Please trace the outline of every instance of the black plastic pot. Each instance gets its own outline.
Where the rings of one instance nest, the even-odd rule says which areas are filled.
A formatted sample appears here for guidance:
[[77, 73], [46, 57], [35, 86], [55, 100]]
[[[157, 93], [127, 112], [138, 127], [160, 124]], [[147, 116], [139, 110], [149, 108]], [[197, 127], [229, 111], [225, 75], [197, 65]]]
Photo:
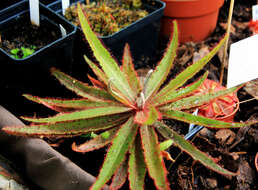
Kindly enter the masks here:
[[[60, 38], [54, 41], [42, 48], [36, 51], [31, 55], [22, 59], [15, 59], [8, 53], [1, 48], [0, 49], [0, 61], [1, 65], [0, 74], [0, 88], [6, 90], [14, 89], [20, 91], [23, 93], [37, 92], [45, 87], [48, 89], [52, 84], [47, 82], [50, 78], [49, 68], [55, 67], [69, 73], [72, 69], [72, 52], [75, 35], [77, 28], [55, 12], [40, 3], [40, 17], [41, 23], [45, 22], [53, 28], [60, 32]], [[26, 0], [1, 11], [0, 12], [0, 33], [1, 33], [8, 29], [14, 27], [22, 16], [29, 14], [29, 4], [28, 0]], [[60, 31], [60, 24], [64, 27], [67, 33], [63, 38]], [[19, 32], [18, 30], [13, 32]]]
[[56, 0], [39, 0], [40, 2], [41, 3], [48, 6], [51, 5], [51, 4], [56, 2]]
[[0, 10], [7, 8], [11, 6], [13, 6], [17, 3], [21, 2], [23, 0], [2, 0], [0, 4]]
[[[148, 1], [148, 0], [143, 1], [144, 7], [149, 13], [149, 15], [137, 21], [117, 32], [111, 35], [107, 36], [102, 36], [99, 38], [103, 41], [107, 48], [109, 48], [114, 56], [120, 61], [121, 61], [123, 50], [126, 43], [130, 45], [131, 52], [134, 59], [134, 63], [136, 68], [144, 66], [141, 62], [144, 58], [152, 57], [157, 48], [159, 36], [161, 18], [162, 18], [165, 6], [165, 3], [159, 0]], [[61, 6], [61, 0], [57, 0], [56, 3], [52, 3], [49, 7], [58, 13], [62, 15]], [[79, 43], [75, 48], [75, 52], [79, 51], [85, 48], [80, 48], [81, 46]], [[85, 0], [72, 0], [71, 4], [79, 1], [81, 2], [85, 2]], [[78, 31], [78, 38], [82, 39], [82, 33]], [[87, 50], [84, 50], [83, 54], [87, 53]]]

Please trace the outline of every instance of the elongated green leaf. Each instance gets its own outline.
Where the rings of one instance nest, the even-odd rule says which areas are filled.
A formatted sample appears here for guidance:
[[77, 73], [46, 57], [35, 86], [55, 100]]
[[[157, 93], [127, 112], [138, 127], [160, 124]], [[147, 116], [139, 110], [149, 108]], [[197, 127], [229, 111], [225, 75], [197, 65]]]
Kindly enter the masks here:
[[122, 70], [126, 76], [129, 83], [132, 88], [136, 90], [136, 94], [138, 94], [140, 92], [141, 88], [139, 78], [138, 79], [137, 74], [134, 68], [133, 62], [130, 51], [129, 46], [130, 45], [126, 44], [124, 49], [123, 58], [122, 62], [123, 60]]
[[144, 156], [148, 171], [151, 178], [153, 179], [157, 189], [161, 190], [165, 190], [170, 188], [169, 187], [168, 181], [166, 175], [167, 175], [167, 171], [163, 160], [161, 151], [159, 147], [159, 144], [156, 132], [155, 133], [154, 127], [145, 125], [140, 127], [140, 132], [142, 141], [142, 145], [144, 152]]
[[172, 129], [165, 125], [164, 123], [158, 122], [156, 125], [158, 131], [165, 137], [169, 139], [172, 139], [175, 144], [181, 149], [187, 153], [194, 159], [201, 162], [204, 165], [210, 169], [211, 169], [219, 173], [226, 175], [236, 175], [236, 173], [231, 172], [223, 168], [214, 162], [214, 160], [204, 153], [199, 150], [189, 142], [182, 137], [178, 134]]
[[138, 130], [138, 126], [137, 125], [133, 123], [133, 119], [131, 117], [120, 129], [115, 137], [111, 146], [108, 151], [102, 167], [96, 181], [91, 188], [91, 190], [100, 190], [105, 184], [112, 176], [118, 168], [120, 165], [125, 159], [126, 153], [127, 153], [129, 148], [134, 141], [136, 135]]
[[97, 102], [86, 99], [85, 98], [81, 99], [66, 99], [46, 98], [41, 98], [39, 97], [26, 94], [23, 95], [23, 96], [32, 101], [45, 105], [45, 106], [57, 111], [61, 112], [72, 111], [76, 110], [93, 108], [97, 107], [112, 106], [119, 105], [119, 103], [118, 102], [108, 101]]
[[52, 70], [52, 73], [60, 82], [62, 84], [67, 88], [76, 93], [76, 94], [85, 98], [87, 98], [94, 101], [100, 101], [107, 100], [116, 101], [110, 94], [103, 90], [98, 89], [87, 85], [87, 84], [81, 82], [71, 77], [60, 71], [56, 70]]
[[170, 110], [171, 111], [167, 111], [163, 112], [164, 116], [165, 117], [178, 120], [181, 121], [186, 122], [190, 124], [191, 123], [198, 125], [204, 126], [212, 128], [238, 128], [243, 127], [247, 125], [253, 124], [253, 122], [247, 123], [235, 123], [225, 122], [213, 119], [208, 118], [201, 116], [196, 116], [189, 113], [183, 112], [182, 111]]
[[103, 138], [102, 135], [98, 135], [94, 138], [90, 140], [85, 142], [86, 143], [80, 144], [78, 147], [74, 142], [72, 145], [72, 149], [77, 152], [83, 152], [81, 153], [93, 151], [94, 150], [99, 149], [105, 146], [111, 142], [115, 136], [118, 130], [118, 127], [114, 128], [113, 128], [107, 131], [105, 131], [109, 133], [109, 134], [108, 138]]
[[109, 189], [115, 190], [120, 189], [118, 188], [122, 187], [126, 180], [128, 175], [127, 176], [128, 170], [128, 161], [127, 159], [123, 161], [120, 165], [112, 179], [112, 182], [109, 187], [111, 188]]
[[225, 42], [227, 40], [228, 36], [225, 36], [219, 43], [210, 53], [188, 67], [182, 72], [176, 76], [176, 78], [170, 81], [168, 85], [167, 85], [155, 96], [157, 97], [161, 97], [163, 96], [169, 92], [176, 89], [181, 86], [189, 79], [192, 77], [204, 67], [214, 56], [219, 50]]
[[200, 95], [190, 96], [179, 100], [168, 105], [163, 108], [166, 110], [171, 110], [169, 109], [176, 110], [181, 110], [193, 108], [203, 105], [208, 103], [216, 98], [224, 96], [231, 93], [235, 92], [243, 86], [241, 85], [239, 86], [234, 87], [227, 89], [218, 91]]
[[164, 151], [165, 150], [169, 148], [171, 145], [172, 147], [173, 141], [174, 140], [169, 139], [165, 141], [164, 141], [159, 144], [160, 146], [160, 150]]
[[115, 106], [117, 107], [111, 106], [107, 106], [105, 107], [101, 107], [90, 109], [68, 113], [64, 113], [58, 114], [56, 116], [44, 118], [37, 118], [21, 117], [25, 120], [38, 123], [51, 123], [58, 122], [71, 121], [75, 120], [86, 119], [103, 116], [107, 115], [111, 115], [121, 113], [127, 112], [131, 110], [130, 108], [126, 107], [121, 107]]
[[13, 126], [5, 127], [3, 130], [8, 133], [16, 135], [27, 136], [62, 136], [67, 137], [71, 136], [84, 134], [89, 132], [102, 130], [111, 128], [112, 127], [119, 125], [126, 121], [126, 119], [130, 116], [127, 114], [118, 114], [120, 115], [115, 115], [103, 116], [101, 117], [82, 120], [71, 121], [67, 122], [63, 122], [51, 124], [34, 125], [28, 126], [23, 126], [17, 127]]
[[107, 77], [106, 77], [104, 72], [95, 64], [86, 56], [84, 54], [84, 58], [85, 60], [91, 68], [100, 81], [101, 81], [106, 85], [108, 85], [108, 81]]
[[178, 27], [176, 21], [174, 21], [173, 24], [173, 35], [172, 39], [171, 39], [163, 58], [162, 59], [159, 64], [154, 71], [150, 77], [148, 81], [144, 90], [145, 98], [147, 101], [151, 95], [158, 91], [160, 87], [167, 77], [173, 64], [174, 59], [176, 56], [176, 52], [178, 45]]
[[123, 96], [128, 98], [131, 103], [136, 98], [136, 94], [132, 90], [127, 80], [121, 71], [117, 63], [112, 57], [110, 53], [108, 51], [102, 44], [95, 34], [91, 29], [89, 24], [83, 12], [79, 3], [78, 4], [78, 15], [80, 22], [81, 27], [86, 38], [92, 50], [94, 55], [99, 62], [105, 74], [108, 78], [110, 80], [111, 78], [113, 82], [116, 89], [120, 91], [120, 92], [125, 95]]
[[208, 76], [208, 72], [206, 72], [199, 80], [192, 84], [188, 86], [181, 89], [169, 91], [168, 93], [161, 97], [157, 97], [155, 101], [153, 102], [157, 105], [168, 104], [166, 103], [172, 102], [178, 99], [188, 95], [201, 86], [204, 81], [207, 77]]
[[135, 140], [135, 141], [130, 150], [129, 163], [129, 170], [128, 168], [129, 176], [129, 181], [130, 189], [135, 190], [143, 190], [144, 188], [144, 181], [146, 173], [146, 164], [145, 166], [143, 151], [141, 145], [141, 139], [139, 135], [138, 135]]

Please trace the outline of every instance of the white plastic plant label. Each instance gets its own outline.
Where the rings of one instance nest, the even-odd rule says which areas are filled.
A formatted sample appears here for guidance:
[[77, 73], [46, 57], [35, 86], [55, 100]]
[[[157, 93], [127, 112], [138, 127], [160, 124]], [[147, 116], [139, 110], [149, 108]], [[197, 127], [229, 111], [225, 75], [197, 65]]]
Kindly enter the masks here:
[[39, 5], [39, 0], [29, 0], [30, 14], [30, 19], [32, 24], [39, 26], [40, 24], [40, 20]]
[[62, 37], [64, 37], [68, 34], [67, 33], [64, 27], [60, 24], [59, 25]]
[[253, 5], [252, 8], [252, 20], [254, 21], [258, 20], [258, 5]]
[[70, 0], [62, 0], [62, 11], [63, 15], [65, 15], [65, 11], [70, 5]]
[[230, 46], [229, 64], [228, 66], [227, 87], [228, 88], [232, 87], [255, 79], [258, 78], [258, 34], [253, 36], [252, 36], [234, 43]]

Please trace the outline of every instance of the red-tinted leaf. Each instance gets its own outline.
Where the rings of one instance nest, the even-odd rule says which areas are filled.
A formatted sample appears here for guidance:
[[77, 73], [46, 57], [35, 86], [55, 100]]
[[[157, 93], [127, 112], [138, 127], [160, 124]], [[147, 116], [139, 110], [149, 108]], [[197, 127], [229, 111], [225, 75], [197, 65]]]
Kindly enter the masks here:
[[133, 143], [138, 130], [138, 126], [137, 125], [133, 123], [133, 119], [131, 118], [122, 126], [121, 127], [113, 141], [108, 151], [102, 167], [96, 181], [95, 182], [91, 188], [91, 190], [100, 190], [105, 184], [112, 176], [118, 168], [123, 161], [124, 161], [129, 148], [132, 144]]
[[196, 116], [189, 113], [183, 112], [181, 111], [171, 110], [169, 111], [163, 112], [163, 116], [171, 119], [175, 119], [181, 121], [186, 122], [190, 124], [191, 123], [202, 126], [204, 126], [212, 128], [238, 128], [253, 124], [253, 122], [239, 123], [237, 123], [225, 122], [213, 119], [208, 118], [201, 116]]
[[116, 90], [119, 90], [125, 99], [126, 98], [129, 102], [133, 102], [136, 97], [136, 93], [132, 90], [126, 78], [119, 68], [118, 64], [108, 51], [103, 45], [102, 43], [92, 30], [89, 24], [85, 15], [84, 14], [80, 4], [78, 2], [77, 9], [78, 15], [81, 27], [84, 34], [90, 46], [95, 57], [98, 61], [101, 67], [108, 79], [109, 80], [113, 79], [112, 80], [114, 86]]
[[149, 174], [152, 179], [153, 179], [157, 189], [162, 190], [170, 189], [168, 181], [166, 175], [167, 175], [167, 171], [163, 160], [161, 151], [159, 147], [158, 138], [156, 133], [153, 127], [151, 126], [141, 126], [140, 128], [140, 132], [142, 141], [142, 145], [144, 152], [145, 163], [146, 163]]
[[71, 121], [85, 119], [94, 118], [109, 115], [117, 114], [122, 113], [129, 112], [131, 109], [127, 107], [111, 106], [108, 106], [104, 107], [100, 107], [89, 109], [78, 111], [73, 112], [69, 113], [64, 113], [58, 114], [52, 117], [42, 118], [37, 118], [31, 117], [33, 118], [27, 117], [21, 117], [25, 120], [33, 122], [42, 123], [53, 123], [58, 122]]
[[119, 167], [116, 172], [112, 179], [112, 181], [109, 187], [110, 187], [111, 190], [116, 190], [123, 186], [123, 185], [125, 182], [127, 178], [128, 166], [128, 161], [126, 160], [124, 160]]
[[78, 95], [91, 100], [96, 101], [100, 101], [107, 100], [116, 101], [109, 93], [104, 90], [99, 89], [89, 86], [86, 84], [79, 81], [60, 71], [53, 69], [52, 72], [53, 75], [59, 80], [61, 84], [65, 85], [65, 87], [74, 92]]
[[208, 72], [206, 72], [199, 80], [190, 85], [183, 88], [181, 88], [177, 90], [172, 90], [160, 97], [156, 97], [154, 101], [155, 105], [160, 105], [165, 104], [176, 101], [176, 100], [184, 97], [188, 95], [201, 86], [207, 77], [208, 76]]
[[[200, 95], [195, 95], [187, 97], [171, 103], [165, 106], [164, 107], [165, 110], [183, 110], [198, 107], [209, 103], [215, 99], [216, 98], [222, 97], [228, 94], [235, 92], [241, 88], [243, 86], [241, 85], [239, 86], [233, 87], [231, 88], [209, 93]], [[162, 107], [161, 109], [163, 109]]]
[[167, 151], [162, 151], [162, 155], [164, 159], [165, 157], [165, 159], [170, 161], [175, 162], [175, 161]]
[[83, 153], [95, 150], [101, 148], [105, 146], [111, 142], [115, 136], [118, 130], [118, 126], [107, 131], [108, 133], [109, 131], [109, 137], [107, 138], [103, 138], [102, 135], [98, 135], [94, 138], [84, 143], [77, 146], [74, 142], [72, 145], [72, 150], [77, 152], [81, 152]]
[[130, 116], [127, 114], [118, 114], [120, 115], [115, 115], [105, 116], [94, 118], [89, 119], [72, 121], [64, 122], [49, 124], [36, 125], [26, 126], [7, 126], [3, 128], [4, 131], [10, 134], [12, 134], [22, 136], [62, 136], [67, 137], [84, 134], [91, 132], [103, 130], [111, 128], [120, 125], [126, 121], [126, 119]]
[[196, 160], [201, 162], [202, 164], [211, 169], [219, 173], [226, 175], [236, 175], [236, 173], [231, 172], [223, 168], [214, 162], [214, 160], [204, 153], [199, 150], [189, 142], [179, 135], [171, 128], [160, 122], [158, 123], [156, 123], [156, 127], [159, 132], [166, 138], [170, 139], [171, 138], [176, 145], [181, 149], [186, 152]]
[[88, 76], [89, 80], [90, 80], [94, 87], [102, 89], [105, 89], [106, 87], [106, 85], [105, 85], [101, 82], [95, 79], [89, 75]]
[[204, 67], [214, 56], [219, 50], [225, 42], [227, 40], [228, 36], [225, 36], [219, 43], [210, 53], [188, 67], [182, 72], [176, 76], [176, 78], [170, 81], [156, 96], [157, 97], [161, 97], [168, 93], [169, 92], [176, 89], [181, 86], [188, 80], [192, 77]]
[[131, 56], [130, 49], [128, 44], [126, 44], [124, 50], [122, 64], [123, 62], [122, 69], [122, 70], [125, 74], [129, 83], [132, 88], [132, 89], [136, 90], [136, 94], [138, 94], [140, 92], [141, 88], [140, 84], [139, 79], [136, 72], [134, 68], [133, 61]]
[[100, 81], [102, 81], [107, 87], [108, 83], [108, 80], [104, 72], [94, 63], [86, 56], [84, 54], [84, 58], [85, 60], [91, 68]]
[[129, 175], [129, 179], [130, 189], [132, 190], [136, 189], [139, 190], [143, 190], [144, 188], [144, 181], [146, 173], [146, 167], [144, 159], [143, 151], [141, 145], [141, 139], [139, 135], [138, 135], [135, 140], [135, 141], [130, 150], [129, 163], [129, 170], [128, 168]]
[[173, 24], [173, 37], [171, 34], [171, 38], [169, 44], [165, 53], [162, 59], [151, 75], [145, 87], [144, 88], [144, 94], [147, 101], [153, 94], [154, 94], [158, 91], [160, 87], [163, 83], [167, 77], [173, 64], [174, 59], [176, 56], [176, 52], [178, 45], [178, 27], [176, 21], [174, 21]]
[[44, 105], [49, 108], [59, 112], [69, 112], [79, 110], [87, 109], [91, 108], [102, 107], [110, 105], [121, 105], [120, 103], [111, 101], [105, 101], [97, 102], [89, 100], [84, 98], [80, 99], [67, 99], [47, 98], [43, 98], [35, 96], [30, 96], [32, 95], [25, 94], [23, 96], [30, 100]]

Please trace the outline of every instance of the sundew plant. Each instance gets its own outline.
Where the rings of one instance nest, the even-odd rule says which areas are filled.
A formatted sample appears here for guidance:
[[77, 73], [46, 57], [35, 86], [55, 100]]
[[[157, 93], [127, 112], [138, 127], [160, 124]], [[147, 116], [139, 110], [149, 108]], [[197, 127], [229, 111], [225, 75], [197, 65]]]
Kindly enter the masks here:
[[171, 127], [164, 123], [162, 119], [171, 119], [217, 129], [226, 128], [239, 128], [256, 122], [232, 123], [194, 115], [190, 111], [208, 103], [212, 100], [230, 93], [235, 93], [241, 86], [234, 87], [204, 94], [192, 95], [194, 91], [200, 87], [208, 76], [208, 71], [192, 84], [185, 85], [187, 81], [203, 68], [219, 50], [227, 38], [226, 35], [210, 53], [181, 72], [173, 79], [164, 83], [172, 67], [178, 45], [178, 29], [176, 21], [173, 22], [173, 33], [163, 56], [153, 71], [148, 73], [144, 80], [140, 80], [134, 67], [128, 44], [125, 46], [121, 67], [91, 29], [84, 12], [78, 3], [78, 11], [81, 27], [98, 63], [95, 63], [85, 56], [86, 61], [95, 73], [97, 79], [90, 77], [93, 86], [79, 81], [56, 69], [52, 69], [52, 74], [66, 87], [77, 94], [79, 98], [73, 99], [45, 98], [29, 95], [23, 95], [31, 100], [42, 104], [58, 112], [57, 115], [44, 118], [26, 117], [22, 118], [33, 123], [28, 126], [5, 127], [4, 131], [11, 134], [26, 136], [55, 136], [68, 137], [94, 133], [93, 138], [80, 145], [73, 144], [73, 150], [80, 152], [92, 151], [108, 145], [107, 154], [95, 182], [90, 190], [98, 190], [108, 183], [112, 189], [119, 189], [128, 178], [130, 189], [144, 189], [144, 180], [147, 174], [153, 179], [156, 189], [163, 190], [170, 189], [167, 172], [164, 161], [164, 142], [178, 147], [188, 154], [195, 160], [218, 173], [231, 176], [237, 174], [223, 168], [215, 162], [213, 158], [202, 152], [181, 136]]

